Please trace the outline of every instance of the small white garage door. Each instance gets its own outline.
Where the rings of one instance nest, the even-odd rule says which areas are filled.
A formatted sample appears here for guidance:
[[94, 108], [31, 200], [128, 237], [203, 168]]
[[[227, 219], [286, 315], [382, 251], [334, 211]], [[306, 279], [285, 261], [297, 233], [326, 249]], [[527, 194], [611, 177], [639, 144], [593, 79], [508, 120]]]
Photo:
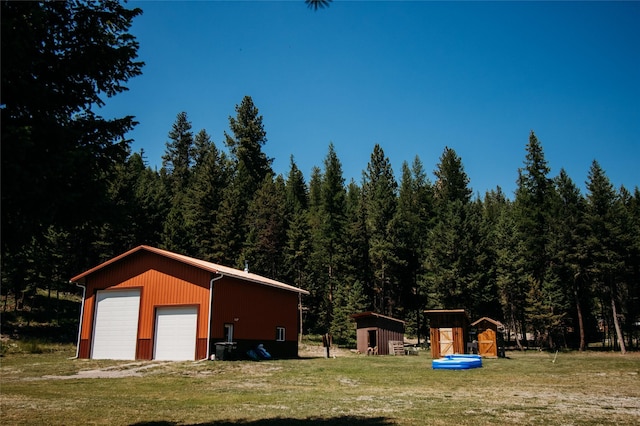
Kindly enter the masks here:
[[131, 360], [135, 359], [140, 301], [140, 290], [135, 288], [130, 290], [120, 290], [98, 291], [96, 298], [96, 305], [92, 351], [91, 357], [95, 359], [116, 359]]
[[154, 353], [154, 359], [159, 360], [194, 360], [196, 348], [197, 307], [160, 307], [156, 309], [156, 319]]

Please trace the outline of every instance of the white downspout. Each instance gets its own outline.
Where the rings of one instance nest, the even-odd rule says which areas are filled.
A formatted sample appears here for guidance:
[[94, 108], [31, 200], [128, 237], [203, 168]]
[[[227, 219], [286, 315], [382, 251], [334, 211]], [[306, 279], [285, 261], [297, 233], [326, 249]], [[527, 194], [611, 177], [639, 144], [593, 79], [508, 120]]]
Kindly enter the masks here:
[[79, 357], [80, 342], [82, 326], [85, 300], [86, 290], [86, 286], [78, 283], [75, 283], [76, 286], [82, 288], [83, 292], [82, 295], [82, 299], [79, 324], [78, 329], [77, 345], [76, 352], [75, 360]]
[[208, 321], [207, 344], [207, 354], [206, 359], [209, 360], [210, 358], [210, 350], [211, 328], [212, 315], [213, 305], [213, 292], [214, 282], [224, 277], [223, 273], [218, 273], [220, 276], [214, 277], [210, 280], [210, 289], [209, 306]]

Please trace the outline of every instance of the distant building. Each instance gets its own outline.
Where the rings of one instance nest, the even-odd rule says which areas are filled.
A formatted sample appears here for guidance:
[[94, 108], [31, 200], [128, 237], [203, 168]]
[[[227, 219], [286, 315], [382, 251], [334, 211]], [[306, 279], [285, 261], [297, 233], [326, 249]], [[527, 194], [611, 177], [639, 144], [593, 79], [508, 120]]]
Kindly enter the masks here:
[[504, 327], [500, 322], [487, 317], [483, 317], [470, 325], [476, 329], [478, 347], [477, 345], [478, 354], [484, 357], [493, 357], [504, 356], [504, 338], [503, 340]]
[[424, 312], [430, 320], [430, 334], [431, 352], [432, 358], [436, 359], [448, 354], [462, 354], [466, 353], [466, 347], [470, 322], [467, 312], [463, 309], [454, 309], [450, 310], [440, 309], [438, 310], [428, 310]]
[[365, 353], [381, 355], [386, 355], [390, 353], [389, 346], [389, 342], [404, 342], [404, 321], [372, 312], [365, 312], [350, 316], [356, 321], [357, 333], [357, 350], [361, 353]]

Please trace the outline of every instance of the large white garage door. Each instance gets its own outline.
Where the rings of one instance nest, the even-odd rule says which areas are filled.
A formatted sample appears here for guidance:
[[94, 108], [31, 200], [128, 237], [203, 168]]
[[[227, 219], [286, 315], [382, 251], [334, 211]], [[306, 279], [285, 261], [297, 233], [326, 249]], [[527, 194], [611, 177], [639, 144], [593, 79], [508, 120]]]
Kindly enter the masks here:
[[91, 357], [95, 359], [120, 359], [131, 360], [135, 359], [140, 301], [140, 289], [126, 290], [97, 291], [93, 340]]
[[156, 309], [156, 321], [154, 351], [154, 359], [159, 360], [194, 360], [196, 347], [197, 307], [160, 307]]

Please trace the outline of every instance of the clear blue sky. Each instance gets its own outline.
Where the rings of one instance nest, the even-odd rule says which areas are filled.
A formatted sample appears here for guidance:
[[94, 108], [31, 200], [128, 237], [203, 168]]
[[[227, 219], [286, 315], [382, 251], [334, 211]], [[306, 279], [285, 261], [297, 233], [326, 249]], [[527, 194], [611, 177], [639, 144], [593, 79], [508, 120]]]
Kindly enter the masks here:
[[446, 145], [454, 149], [461, 158], [472, 189], [481, 195], [499, 185], [510, 197], [515, 189], [518, 170], [523, 164], [529, 132], [533, 129], [542, 144], [553, 177], [563, 168], [582, 189], [592, 160], [597, 159], [616, 188], [623, 184], [631, 190], [640, 183], [640, 2], [443, 2], [417, 1], [334, 1], [329, 8], [313, 12], [302, 0], [245, 2], [195, 1], [130, 1], [129, 6], [143, 8], [144, 14], [136, 19], [131, 31], [140, 41], [140, 59], [147, 63], [142, 74], [129, 82], [130, 91], [110, 99], [101, 113], [108, 117], [133, 114], [140, 123], [130, 135], [133, 151], [145, 150], [149, 164], [160, 166], [168, 133], [179, 111], [186, 111], [196, 133], [204, 127], [219, 148], [224, 148], [224, 131], [229, 132], [228, 119], [246, 94], [252, 97], [262, 116], [268, 140], [262, 150], [274, 159], [274, 171], [287, 175], [291, 154], [308, 181], [313, 166], [322, 166], [331, 141], [342, 163], [346, 183], [354, 178], [359, 184], [376, 142], [381, 145], [399, 177], [403, 160], [411, 163], [418, 154], [430, 178]]

